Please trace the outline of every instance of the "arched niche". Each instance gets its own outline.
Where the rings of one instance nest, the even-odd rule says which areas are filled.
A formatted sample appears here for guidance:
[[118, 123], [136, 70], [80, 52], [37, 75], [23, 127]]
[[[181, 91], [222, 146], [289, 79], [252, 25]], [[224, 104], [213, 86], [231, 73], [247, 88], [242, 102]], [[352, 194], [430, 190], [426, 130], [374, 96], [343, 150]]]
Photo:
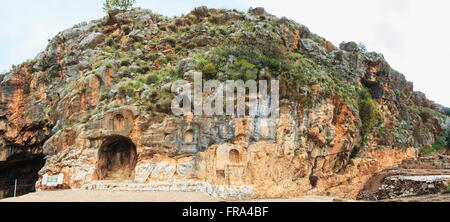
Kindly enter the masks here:
[[232, 164], [239, 164], [240, 162], [240, 156], [239, 151], [235, 149], [231, 149], [229, 152], [228, 158], [229, 156], [229, 162]]
[[101, 180], [112, 180], [116, 181], [127, 180], [132, 180], [134, 179], [136, 163], [137, 163], [137, 154], [136, 147], [132, 141], [129, 138], [120, 136], [112, 136], [105, 139], [102, 144], [98, 152], [98, 158], [96, 172], [96, 179]]

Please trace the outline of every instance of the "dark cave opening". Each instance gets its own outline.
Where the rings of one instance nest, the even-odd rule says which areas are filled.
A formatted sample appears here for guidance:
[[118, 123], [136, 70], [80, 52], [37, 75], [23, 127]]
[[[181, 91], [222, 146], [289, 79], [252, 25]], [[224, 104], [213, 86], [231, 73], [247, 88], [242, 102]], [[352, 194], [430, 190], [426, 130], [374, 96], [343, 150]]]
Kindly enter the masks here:
[[38, 154], [22, 153], [11, 156], [5, 161], [0, 161], [0, 199], [3, 198], [13, 197], [15, 188], [16, 186], [16, 196], [19, 196], [27, 194], [31, 192], [35, 192], [35, 185], [38, 178], [38, 173], [45, 163], [44, 154]]
[[129, 139], [125, 137], [117, 136], [106, 138], [99, 150], [98, 157], [97, 167], [96, 172], [96, 179], [101, 180], [112, 180], [116, 181], [125, 180], [132, 180], [134, 177], [137, 160], [137, 154], [136, 147], [133, 142]]
[[311, 176], [309, 177], [310, 183], [310, 184], [314, 189], [317, 185], [318, 181], [318, 177], [316, 176]]

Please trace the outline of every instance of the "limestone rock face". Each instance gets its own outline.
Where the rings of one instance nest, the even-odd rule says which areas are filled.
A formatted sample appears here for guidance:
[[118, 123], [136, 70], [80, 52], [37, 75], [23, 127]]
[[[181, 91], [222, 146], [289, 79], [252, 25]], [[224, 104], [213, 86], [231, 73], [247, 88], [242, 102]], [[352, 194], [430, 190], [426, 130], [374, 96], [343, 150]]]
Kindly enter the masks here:
[[[412, 83], [406, 81], [404, 76], [390, 67], [381, 54], [361, 52], [356, 43], [344, 43], [338, 48], [325, 39], [310, 32], [308, 28], [285, 18], [277, 18], [261, 8], [251, 9], [249, 13], [200, 7], [180, 18], [167, 18], [142, 9], [116, 13], [108, 20], [102, 19], [76, 25], [53, 38], [44, 52], [0, 76], [0, 161], [5, 163], [22, 154], [45, 155], [45, 166], [40, 169], [37, 190], [61, 188], [200, 191], [222, 198], [283, 197], [309, 194], [328, 195], [356, 198], [360, 191], [373, 175], [401, 162], [418, 156], [418, 150], [431, 145], [448, 129], [449, 119], [441, 107], [428, 100], [424, 95], [414, 92]], [[176, 116], [171, 113], [170, 106], [174, 95], [170, 91], [173, 81], [180, 79], [192, 81], [195, 73], [203, 73], [223, 81], [229, 79], [280, 79], [280, 116], [276, 119], [264, 116]], [[358, 104], [363, 90], [368, 90], [376, 110], [371, 131], [365, 136], [362, 132], [362, 119]], [[43, 175], [57, 175], [64, 174], [63, 183], [58, 187], [50, 187], [42, 182]], [[217, 72], [208, 72], [202, 68], [209, 64], [215, 66]]]
[[103, 34], [101, 33], [92, 33], [81, 41], [80, 44], [81, 48], [93, 48], [98, 44], [103, 42], [105, 38]]

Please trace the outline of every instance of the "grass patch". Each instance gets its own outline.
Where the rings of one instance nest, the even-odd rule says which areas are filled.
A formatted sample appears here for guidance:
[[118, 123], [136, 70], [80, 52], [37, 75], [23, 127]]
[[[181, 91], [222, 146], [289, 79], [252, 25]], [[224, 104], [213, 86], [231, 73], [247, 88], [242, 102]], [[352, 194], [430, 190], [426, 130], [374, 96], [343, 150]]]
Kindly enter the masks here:
[[436, 138], [436, 144], [432, 145], [432, 147], [428, 149], [425, 149], [421, 150], [421, 153], [425, 155], [433, 153], [439, 153], [443, 151], [443, 147], [447, 145], [446, 138], [443, 136]]
[[433, 153], [439, 153], [443, 151], [443, 150], [440, 145], [439, 145], [436, 144], [432, 146], [432, 148], [426, 149], [421, 150], [421, 153], [425, 155]]

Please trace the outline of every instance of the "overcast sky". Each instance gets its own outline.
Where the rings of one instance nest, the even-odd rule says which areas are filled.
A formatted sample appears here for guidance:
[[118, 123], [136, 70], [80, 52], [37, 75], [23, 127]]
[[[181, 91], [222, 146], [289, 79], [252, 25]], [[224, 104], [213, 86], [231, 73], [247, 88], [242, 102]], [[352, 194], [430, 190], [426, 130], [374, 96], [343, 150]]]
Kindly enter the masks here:
[[[415, 90], [425, 92], [427, 97], [439, 103], [450, 107], [450, 70], [447, 66], [450, 58], [450, 1], [445, 0], [310, 0], [205, 0], [137, 0], [137, 6], [150, 9], [155, 12], [169, 16], [185, 14], [196, 6], [205, 5], [209, 7], [235, 9], [245, 11], [251, 6], [255, 7], [262, 6], [270, 13], [279, 16], [285, 16], [309, 27], [311, 31], [320, 35], [337, 45], [343, 41], [353, 41], [365, 43], [369, 51], [374, 51], [382, 53], [393, 68], [403, 73], [409, 81], [414, 82]], [[12, 64], [19, 64], [28, 59], [34, 58], [37, 53], [44, 50], [48, 40], [64, 29], [72, 27], [76, 23], [100, 18], [104, 16], [102, 9], [102, 0], [17, 0], [1, 2], [0, 15], [0, 72], [9, 70]]]

